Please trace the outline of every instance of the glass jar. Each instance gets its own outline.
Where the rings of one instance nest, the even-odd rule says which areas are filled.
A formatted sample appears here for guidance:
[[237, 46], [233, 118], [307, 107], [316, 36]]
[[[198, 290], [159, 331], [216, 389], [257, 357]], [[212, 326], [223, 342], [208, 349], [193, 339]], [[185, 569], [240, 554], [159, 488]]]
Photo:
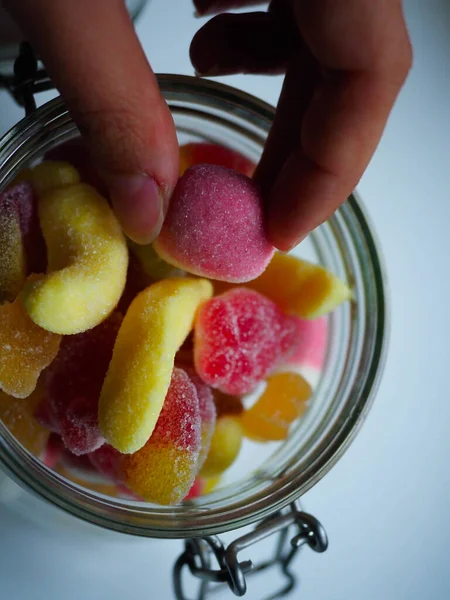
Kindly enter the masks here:
[[[102, 495], [73, 483], [48, 468], [23, 448], [0, 421], [0, 463], [5, 472], [26, 490], [42, 498], [82, 520], [105, 528], [147, 537], [182, 538], [198, 537], [233, 530], [258, 521], [278, 511], [300, 497], [324, 476], [346, 450], [368, 414], [381, 374], [386, 351], [387, 325], [385, 279], [374, 235], [359, 199], [352, 195], [335, 215], [313, 232], [292, 253], [323, 265], [348, 283], [353, 291], [353, 300], [339, 307], [330, 317], [330, 330], [326, 362], [316, 387], [313, 400], [305, 416], [294, 425], [287, 440], [274, 446], [250, 448], [245, 456], [245, 471], [234, 471], [225, 483], [209, 494], [174, 507], [164, 507]], [[260, 157], [274, 114], [274, 108], [251, 96], [221, 84], [191, 77], [168, 75], [159, 75], [159, 84], [173, 114], [180, 142], [204, 140], [233, 148], [256, 162]], [[25, 118], [9, 131], [0, 142], [0, 191], [23, 169], [34, 163], [52, 148], [79, 135], [61, 99], [57, 98]], [[20, 505], [20, 495], [16, 493], [14, 503]]]

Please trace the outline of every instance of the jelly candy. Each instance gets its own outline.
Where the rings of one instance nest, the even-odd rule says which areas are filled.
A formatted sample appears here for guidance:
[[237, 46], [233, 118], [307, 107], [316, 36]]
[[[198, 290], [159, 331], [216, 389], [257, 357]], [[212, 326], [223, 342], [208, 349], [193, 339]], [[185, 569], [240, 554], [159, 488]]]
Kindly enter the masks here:
[[209, 493], [215, 489], [220, 482], [220, 476], [213, 477], [207, 478], [197, 476], [188, 494], [183, 500], [190, 500], [200, 496], [205, 495]]
[[212, 477], [220, 475], [234, 463], [240, 451], [242, 442], [242, 428], [238, 418], [229, 416], [224, 416], [217, 420], [215, 430], [212, 438], [209, 452], [205, 462], [199, 473], [200, 477]]
[[[1, 250], [0, 271], [0, 303], [7, 301], [13, 301], [19, 292], [25, 280], [26, 274], [26, 258], [20, 223], [20, 215], [19, 208], [13, 194], [17, 187], [0, 195], [0, 246]], [[25, 186], [28, 184], [19, 184]]]
[[22, 236], [22, 241], [26, 257], [26, 274], [45, 272], [47, 264], [47, 253], [39, 222], [37, 198], [30, 183], [23, 182], [10, 188], [2, 195], [11, 205], [15, 206], [19, 216], [20, 227]]
[[61, 161], [44, 161], [33, 168], [31, 182], [36, 193], [41, 196], [50, 191], [80, 183], [80, 177], [78, 172], [70, 163]]
[[19, 297], [14, 302], [0, 306], [0, 387], [5, 393], [18, 398], [25, 398], [31, 394], [36, 387], [40, 373], [51, 363], [57, 354], [61, 340], [60, 336], [49, 332], [36, 325], [29, 317]]
[[205, 384], [192, 368], [186, 368], [185, 370], [195, 387], [197, 392], [201, 422], [201, 447], [198, 462], [198, 470], [202, 467], [209, 451], [211, 441], [214, 431], [216, 420], [216, 409], [211, 388]]
[[51, 433], [48, 439], [42, 458], [43, 463], [50, 468], [55, 469], [59, 463], [62, 455], [64, 451], [64, 445], [60, 436], [55, 433]]
[[[60, 433], [65, 445], [73, 454], [80, 455], [94, 451], [104, 443], [104, 439], [100, 432], [98, 424], [98, 403], [101, 390], [111, 359], [115, 341], [122, 319], [121, 315], [115, 312], [105, 321], [93, 329], [83, 333], [63, 338], [58, 355], [45, 373], [46, 400], [49, 405], [47, 423], [50, 429]], [[45, 418], [41, 413], [39, 420], [45, 424]]]
[[166, 262], [197, 275], [232, 282], [245, 282], [258, 276], [266, 267], [273, 255], [274, 249], [267, 239], [265, 233], [262, 200], [254, 183], [247, 177], [229, 169], [213, 165], [198, 165], [188, 169], [178, 182], [172, 197], [169, 209], [160, 234], [153, 244], [156, 251]]
[[123, 455], [116, 450], [111, 446], [105, 443], [103, 446], [87, 455], [91, 463], [99, 473], [109, 478], [117, 483], [122, 483], [124, 479], [122, 464], [122, 459]]
[[144, 245], [137, 244], [129, 240], [128, 244], [131, 251], [137, 258], [143, 270], [153, 282], [170, 277], [182, 276], [185, 273], [180, 269], [173, 266], [164, 261], [155, 251], [152, 244]]
[[66, 335], [79, 333], [96, 326], [108, 316], [117, 304], [125, 286], [128, 258], [127, 246], [119, 224], [105, 200], [92, 187], [82, 184], [55, 190], [44, 195], [39, 201], [39, 212], [42, 228], [48, 251], [49, 273], [38, 280], [26, 283], [21, 295], [28, 313], [34, 322], [49, 331]]
[[19, 442], [29, 451], [36, 456], [40, 456], [45, 449], [49, 435], [48, 430], [41, 426], [36, 420], [33, 415], [35, 409], [42, 397], [42, 386], [38, 385], [34, 391], [26, 400], [14, 398], [0, 391], [0, 418]]
[[175, 355], [192, 328], [198, 307], [212, 295], [212, 285], [204, 279], [174, 278], [160, 281], [152, 285], [137, 296], [129, 307], [119, 332], [108, 372], [102, 389], [99, 406], [99, 420], [101, 430], [107, 442], [122, 453], [132, 453], [143, 447], [150, 437], [160, 413], [170, 383]]
[[288, 434], [291, 423], [303, 414], [306, 408], [306, 402], [311, 397], [312, 391], [310, 385], [300, 374], [292, 373], [281, 373], [269, 377], [267, 381], [267, 387], [252, 407], [243, 412], [240, 422], [245, 436], [256, 441], [285, 440]]
[[127, 487], [148, 501], [164, 505], [178, 504], [188, 493], [192, 486], [196, 475], [201, 442], [201, 424], [198, 397], [195, 387], [185, 372], [175, 367], [165, 401], [152, 435], [144, 447], [134, 454], [123, 456], [122, 463]]
[[180, 146], [180, 175], [183, 175], [186, 170], [193, 165], [204, 164], [211, 164], [229, 168], [249, 177], [253, 175], [255, 168], [255, 164], [247, 158], [236, 151], [216, 144], [203, 142], [193, 142]]
[[206, 302], [199, 310], [195, 327], [195, 364], [197, 372], [206, 383], [228, 394], [235, 395], [251, 392], [259, 381], [266, 377], [280, 362], [284, 362], [296, 351], [298, 340], [296, 325], [292, 317], [285, 316], [272, 301], [254, 291], [243, 288], [235, 288]]
[[[352, 298], [352, 293], [349, 287], [336, 276], [319, 265], [308, 262], [291, 255], [287, 255], [277, 252], [264, 272], [256, 279], [248, 283], [247, 287], [255, 290], [273, 300], [282, 310], [306, 319], [315, 319], [332, 311], [340, 304]], [[220, 293], [231, 287], [218, 282], [215, 287], [215, 293]]]

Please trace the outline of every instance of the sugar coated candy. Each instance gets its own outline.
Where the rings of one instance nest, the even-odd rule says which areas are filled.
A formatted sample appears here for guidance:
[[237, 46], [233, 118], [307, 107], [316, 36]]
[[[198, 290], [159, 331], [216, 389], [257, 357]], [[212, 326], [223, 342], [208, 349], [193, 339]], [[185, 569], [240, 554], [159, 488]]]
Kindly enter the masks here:
[[[265, 271], [257, 278], [248, 283], [248, 287], [257, 291], [274, 301], [282, 310], [306, 319], [314, 319], [327, 314], [344, 302], [351, 299], [352, 295], [351, 289], [340, 279], [335, 275], [321, 266], [314, 264], [291, 255], [287, 255], [276, 252]], [[220, 293], [231, 287], [217, 282], [215, 292]]]
[[28, 315], [19, 296], [13, 303], [3, 304], [0, 308], [0, 387], [6, 394], [19, 398], [25, 398], [31, 394], [36, 387], [40, 373], [51, 363], [57, 354], [61, 340], [60, 336], [49, 332], [41, 328], [32, 321]]
[[298, 342], [296, 326], [291, 317], [285, 316], [273, 302], [255, 291], [244, 288], [235, 288], [206, 302], [199, 310], [195, 327], [195, 364], [197, 372], [206, 383], [228, 394], [237, 395], [251, 392], [259, 381], [266, 377], [280, 362], [284, 362], [296, 349]]
[[215, 430], [212, 438], [209, 452], [205, 462], [199, 474], [202, 477], [214, 477], [220, 475], [234, 463], [240, 451], [242, 443], [242, 428], [238, 417], [224, 416], [217, 420]]
[[120, 313], [114, 312], [109, 318], [95, 328], [83, 333], [63, 338], [57, 357], [46, 371], [44, 377], [46, 388], [46, 401], [49, 405], [48, 411], [50, 415], [48, 425], [51, 430], [59, 432], [67, 448], [77, 456], [94, 451], [105, 442], [98, 425], [98, 404], [103, 382], [111, 360], [114, 345], [122, 319]]
[[31, 181], [34, 189], [39, 196], [56, 189], [65, 187], [80, 183], [80, 177], [78, 172], [70, 163], [63, 161], [43, 161], [32, 169], [32, 174]]
[[35, 281], [27, 282], [21, 294], [26, 309], [34, 322], [49, 331], [66, 335], [79, 333], [96, 326], [110, 314], [117, 304], [124, 289], [128, 262], [128, 251], [124, 236], [117, 220], [107, 202], [91, 186], [80, 184], [50, 191], [41, 197], [39, 203], [39, 212], [41, 224], [48, 251], [48, 274]]
[[245, 410], [241, 416], [240, 422], [246, 437], [256, 441], [273, 441], [286, 439], [291, 423], [303, 414], [306, 409], [306, 403], [311, 396], [312, 390], [309, 384], [299, 373], [279, 373], [268, 378], [266, 388], [251, 408]]
[[219, 485], [221, 478], [219, 475], [214, 477], [207, 478], [205, 477], [196, 477], [196, 478], [188, 494], [183, 500], [191, 500], [200, 496], [206, 495], [211, 492]]
[[108, 444], [104, 444], [103, 446], [87, 455], [94, 468], [101, 474], [117, 483], [123, 483], [124, 478], [122, 466], [122, 461], [123, 455]]
[[34, 410], [42, 398], [42, 386], [39, 384], [27, 399], [18, 399], [8, 395], [0, 391], [0, 418], [19, 442], [29, 451], [36, 456], [41, 456], [46, 446], [49, 435], [49, 431], [38, 423], [34, 417]]
[[193, 368], [186, 367], [185, 370], [196, 389], [198, 395], [201, 424], [201, 447], [198, 462], [198, 469], [201, 468], [209, 451], [210, 446], [216, 423], [216, 408], [213, 395], [211, 388], [202, 381]]
[[201, 443], [201, 423], [198, 398], [196, 390], [188, 375], [180, 369], [174, 368], [170, 384], [164, 404], [153, 432], [147, 443], [137, 452], [123, 457], [122, 462], [126, 485], [141, 497], [148, 501], [164, 505], [171, 505], [179, 503], [187, 495], [195, 480]]
[[195, 316], [202, 303], [212, 296], [212, 285], [207, 280], [190, 278], [172, 278], [155, 283], [139, 294], [130, 305], [119, 331], [109, 369], [101, 393], [99, 408], [99, 419], [101, 430], [108, 443], [121, 452], [132, 453], [142, 448], [152, 434], [164, 402], [170, 382], [176, 353], [193, 327]]
[[255, 164], [250, 160], [238, 152], [230, 148], [211, 143], [203, 142], [192, 142], [180, 146], [180, 175], [183, 175], [186, 170], [193, 165], [204, 164], [211, 164], [225, 167], [232, 169], [251, 178], [255, 169]]
[[257, 277], [266, 267], [275, 252], [265, 235], [262, 199], [257, 188], [251, 179], [235, 171], [214, 165], [198, 165], [188, 169], [178, 182], [172, 197], [168, 212], [160, 234], [153, 245], [158, 254], [167, 262], [196, 275], [232, 282], [245, 282]]
[[26, 274], [26, 258], [20, 222], [20, 209], [16, 199], [18, 188], [29, 187], [24, 183], [8, 190], [0, 195], [0, 246], [1, 250], [0, 271], [0, 303], [7, 301], [13, 301], [19, 292], [25, 280]]

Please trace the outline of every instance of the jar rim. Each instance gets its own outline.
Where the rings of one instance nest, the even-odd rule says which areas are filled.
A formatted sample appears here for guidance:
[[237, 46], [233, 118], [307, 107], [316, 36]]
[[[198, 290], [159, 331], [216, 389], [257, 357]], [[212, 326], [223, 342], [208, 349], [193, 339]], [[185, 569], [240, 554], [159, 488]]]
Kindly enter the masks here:
[[[27, 453], [0, 422], [0, 462], [7, 472], [22, 485], [72, 514], [100, 526], [136, 535], [176, 538], [215, 534], [252, 523], [281, 509], [301, 496], [318, 482], [334, 465], [348, 448], [367, 417], [380, 381], [386, 357], [388, 332], [388, 315], [385, 282], [386, 274], [378, 243], [359, 196], [355, 192], [330, 220], [332, 226], [341, 227], [343, 222], [358, 240], [359, 256], [356, 252], [356, 259], [370, 269], [367, 279], [371, 292], [370, 308], [374, 311], [367, 317], [373, 319], [374, 333], [371, 345], [368, 349], [369, 363], [365, 373], [361, 375], [359, 390], [344, 418], [335, 423], [326, 439], [315, 452], [307, 469], [276, 482], [270, 496], [255, 496], [251, 503], [240, 502], [217, 509], [195, 509], [185, 506], [156, 509], [142, 504], [112, 499], [103, 500], [101, 496], [70, 482], [62, 484], [61, 477]], [[261, 100], [225, 84], [183, 75], [160, 74], [157, 81], [168, 102], [183, 103], [194, 97], [199, 104], [205, 103], [210, 107], [228, 107], [251, 123], [263, 123], [266, 134], [275, 113], [275, 108]], [[0, 187], [10, 177], [1, 171], [13, 148], [19, 147], [34, 131], [37, 121], [43, 121], [55, 127], [71, 121], [61, 98], [56, 98], [41, 107], [34, 113], [21, 121], [0, 140]], [[151, 520], [151, 514], [157, 514], [158, 518]]]

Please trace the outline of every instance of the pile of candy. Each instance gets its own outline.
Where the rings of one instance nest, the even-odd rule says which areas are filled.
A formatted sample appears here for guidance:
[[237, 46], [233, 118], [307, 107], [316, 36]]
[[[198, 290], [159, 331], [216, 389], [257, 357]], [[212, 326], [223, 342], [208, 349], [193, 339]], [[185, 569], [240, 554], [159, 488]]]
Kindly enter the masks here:
[[302, 415], [313, 392], [304, 374], [305, 368], [321, 369], [327, 346], [327, 313], [352, 296], [345, 283], [319, 266], [276, 252], [265, 237], [261, 198], [250, 177], [255, 165], [234, 151], [209, 144], [189, 144], [181, 147], [181, 174], [161, 234], [153, 245], [139, 246], [126, 239], [106, 197], [104, 185], [88, 161], [79, 140], [57, 149], [38, 166], [24, 170], [0, 197], [0, 419], [29, 451], [69, 479], [102, 493], [140, 499], [169, 506], [210, 491], [236, 459], [245, 438], [259, 443], [286, 439], [292, 423]]

